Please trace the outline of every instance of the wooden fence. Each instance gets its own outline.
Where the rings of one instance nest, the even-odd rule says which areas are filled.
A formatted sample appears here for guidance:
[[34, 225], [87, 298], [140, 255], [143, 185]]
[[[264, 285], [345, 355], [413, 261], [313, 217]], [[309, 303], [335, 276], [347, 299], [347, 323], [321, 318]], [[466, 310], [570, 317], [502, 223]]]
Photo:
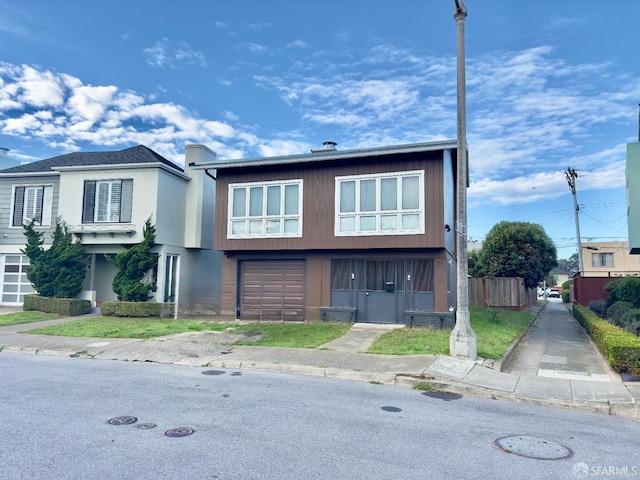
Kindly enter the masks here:
[[499, 308], [517, 310], [522, 310], [537, 303], [537, 289], [529, 289], [524, 286], [524, 279], [517, 277], [488, 277], [486, 278], [469, 278], [469, 305], [491, 308]]

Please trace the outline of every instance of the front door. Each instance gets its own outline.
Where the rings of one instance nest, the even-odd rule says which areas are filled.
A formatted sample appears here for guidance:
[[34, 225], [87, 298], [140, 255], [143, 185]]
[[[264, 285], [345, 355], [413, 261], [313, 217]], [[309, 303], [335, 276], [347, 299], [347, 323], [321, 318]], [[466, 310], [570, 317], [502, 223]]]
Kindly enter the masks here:
[[397, 272], [398, 260], [356, 260], [359, 277], [357, 284], [357, 304], [356, 317], [357, 321], [362, 321], [372, 323], [398, 323], [398, 303], [399, 297]]

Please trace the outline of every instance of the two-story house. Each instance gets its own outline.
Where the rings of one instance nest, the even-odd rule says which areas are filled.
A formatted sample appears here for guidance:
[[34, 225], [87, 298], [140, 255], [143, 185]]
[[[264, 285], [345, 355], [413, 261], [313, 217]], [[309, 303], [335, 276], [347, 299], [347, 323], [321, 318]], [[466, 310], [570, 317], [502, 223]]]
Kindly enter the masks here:
[[[141, 145], [118, 151], [76, 152], [10, 168], [0, 171], [0, 304], [21, 305], [25, 294], [34, 292], [26, 276], [28, 258], [19, 252], [26, 244], [22, 225], [35, 218], [36, 228], [45, 233], [45, 246], [51, 243], [51, 235], [57, 217], [65, 221], [69, 230], [84, 245], [87, 256], [87, 272], [80, 297], [90, 299], [94, 305], [117, 299], [112, 289], [112, 281], [116, 272], [105, 256], [116, 253], [143, 240], [143, 225], [149, 217], [156, 228], [156, 244], [154, 251], [158, 256], [157, 270], [153, 274], [158, 288], [151, 300], [176, 302], [184, 313], [219, 313], [221, 253], [213, 251], [213, 217], [208, 213], [213, 209], [215, 198], [215, 184], [202, 172], [180, 167], [145, 146]], [[216, 155], [203, 145], [186, 145], [185, 150], [186, 164], [213, 160]]]
[[581, 243], [583, 263], [583, 277], [607, 277], [636, 276], [640, 275], [640, 256], [630, 253], [628, 241], [617, 241], [615, 242], [585, 242]]
[[456, 141], [435, 142], [345, 151], [336, 150], [334, 142], [326, 142], [324, 148], [301, 155], [209, 162], [191, 165], [192, 169], [205, 169], [217, 182], [215, 217], [215, 248], [224, 252], [221, 308], [223, 314], [234, 314], [241, 319], [308, 321], [320, 320], [322, 307], [352, 308], [357, 322], [405, 323], [405, 311], [448, 312], [455, 304], [456, 281], [455, 248], [455, 201]]

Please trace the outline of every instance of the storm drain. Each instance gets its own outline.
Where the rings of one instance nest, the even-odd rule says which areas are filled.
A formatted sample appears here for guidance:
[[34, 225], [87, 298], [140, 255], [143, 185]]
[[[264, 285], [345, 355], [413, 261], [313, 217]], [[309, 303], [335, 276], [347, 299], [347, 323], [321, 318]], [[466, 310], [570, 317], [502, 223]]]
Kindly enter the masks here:
[[156, 426], [156, 424], [152, 423], [142, 423], [137, 425], [136, 424], [136, 428], [144, 430], [149, 429], [155, 428]]
[[495, 443], [502, 451], [528, 458], [546, 460], [558, 460], [571, 457], [573, 453], [571, 449], [556, 442], [536, 437], [523, 435], [524, 436], [506, 436], [496, 439]]
[[164, 435], [168, 437], [182, 437], [187, 436], [192, 434], [196, 431], [195, 430], [187, 427], [180, 427], [172, 429], [171, 429], [164, 432]]
[[129, 425], [137, 422], [139, 418], [132, 416], [118, 416], [120, 417], [115, 417], [108, 420], [107, 423], [111, 425], [117, 425], [115, 426], [124, 425]]

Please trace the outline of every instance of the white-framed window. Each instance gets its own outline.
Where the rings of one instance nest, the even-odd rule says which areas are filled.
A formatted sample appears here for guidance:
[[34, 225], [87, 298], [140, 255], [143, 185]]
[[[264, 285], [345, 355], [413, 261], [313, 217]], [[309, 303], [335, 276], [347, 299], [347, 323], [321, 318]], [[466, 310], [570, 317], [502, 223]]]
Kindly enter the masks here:
[[255, 238], [302, 237], [302, 196], [303, 183], [301, 179], [282, 181], [229, 184], [227, 238]]
[[364, 175], [345, 176], [335, 177], [335, 203], [336, 207], [335, 236], [403, 235], [408, 234], [421, 234], [425, 232], [424, 170]]
[[84, 191], [82, 223], [131, 223], [132, 214], [133, 179], [119, 179], [117, 180], [93, 180], [84, 182]]
[[11, 226], [14, 227], [20, 227], [34, 220], [36, 226], [51, 226], [53, 195], [53, 185], [14, 185], [12, 199], [13, 204]]
[[592, 253], [592, 266], [597, 267], [613, 267], [614, 265], [613, 253]]

